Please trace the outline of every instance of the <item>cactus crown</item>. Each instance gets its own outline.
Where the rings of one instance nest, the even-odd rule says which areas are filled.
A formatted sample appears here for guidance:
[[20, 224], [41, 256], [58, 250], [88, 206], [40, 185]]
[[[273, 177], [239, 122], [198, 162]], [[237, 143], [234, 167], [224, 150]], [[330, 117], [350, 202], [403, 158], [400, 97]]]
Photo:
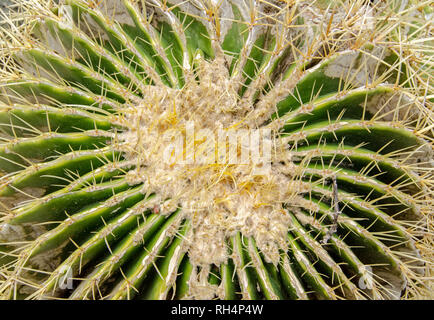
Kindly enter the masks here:
[[183, 1], [149, 0], [67, 0], [55, 5], [53, 1], [17, 0], [19, 14], [7, 16], [1, 26], [0, 135], [0, 295], [5, 298], [137, 299], [261, 299], [349, 299], [417, 297], [426, 296], [430, 286], [423, 280], [431, 269], [432, 159], [432, 62], [429, 57], [430, 1], [419, 4], [395, 1], [330, 1], [194, 0]]

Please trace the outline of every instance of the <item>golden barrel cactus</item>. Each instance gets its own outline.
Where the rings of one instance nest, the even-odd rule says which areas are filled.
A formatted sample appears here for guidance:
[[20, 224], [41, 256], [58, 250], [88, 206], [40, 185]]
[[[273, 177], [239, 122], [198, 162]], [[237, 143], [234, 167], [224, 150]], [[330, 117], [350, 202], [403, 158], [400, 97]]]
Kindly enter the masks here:
[[432, 1], [420, 1], [172, 0], [16, 0], [1, 22], [0, 138], [0, 296], [5, 299], [389, 299], [427, 297], [431, 292], [429, 279], [432, 266], [432, 98]]

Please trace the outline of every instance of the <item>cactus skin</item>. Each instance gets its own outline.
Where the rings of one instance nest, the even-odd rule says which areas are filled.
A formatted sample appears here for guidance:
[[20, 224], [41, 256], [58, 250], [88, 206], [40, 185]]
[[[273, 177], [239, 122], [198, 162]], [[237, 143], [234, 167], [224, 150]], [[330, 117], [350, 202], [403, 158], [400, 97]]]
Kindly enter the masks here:
[[[405, 64], [397, 53], [393, 32], [387, 40], [374, 36], [388, 33], [388, 27], [381, 23], [381, 10], [375, 13], [380, 25], [372, 30], [332, 21], [327, 0], [312, 5], [274, 1], [226, 1], [220, 10], [213, 1], [193, 1], [177, 6], [164, 1], [95, 1], [67, 0], [64, 5], [54, 5], [50, 2], [21, 1], [27, 21], [17, 35], [2, 29], [2, 39], [7, 42], [2, 58], [5, 69], [1, 82], [0, 127], [0, 195], [2, 219], [0, 223], [0, 295], [6, 299], [196, 299], [200, 298], [243, 299], [389, 299], [421, 295], [425, 284], [420, 280], [432, 262], [422, 253], [430, 225], [430, 166], [432, 162], [429, 103], [432, 98], [430, 86], [420, 87], [429, 76], [430, 69], [424, 64], [419, 78], [411, 73], [415, 65]], [[133, 123], [119, 121], [127, 111], [145, 99], [149, 88], [166, 87], [184, 92], [190, 83], [205, 81], [197, 71], [202, 62], [222, 61], [239, 95], [238, 102], [254, 105], [252, 121], [273, 128], [277, 139], [288, 145], [294, 171], [293, 180], [306, 187], [296, 191], [297, 200], [283, 204], [288, 225], [284, 246], [279, 247], [277, 261], [270, 261], [260, 239], [237, 230], [225, 233], [224, 245], [228, 258], [220, 264], [198, 265], [193, 258], [191, 236], [196, 230], [195, 220], [181, 207], [164, 214], [158, 210], [164, 203], [153, 190], [146, 190], [143, 179], [129, 180], [139, 165], [122, 147], [121, 134], [133, 129]], [[73, 276], [73, 287], [62, 288], [66, 270]], [[368, 12], [368, 5], [360, 0], [354, 7]], [[306, 8], [324, 14], [321, 21]]]

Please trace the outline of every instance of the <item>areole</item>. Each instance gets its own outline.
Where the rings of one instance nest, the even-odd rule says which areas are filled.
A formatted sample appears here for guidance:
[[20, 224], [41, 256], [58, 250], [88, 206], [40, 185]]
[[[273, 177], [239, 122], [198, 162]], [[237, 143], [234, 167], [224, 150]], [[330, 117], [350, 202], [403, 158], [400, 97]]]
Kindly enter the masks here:
[[388, 299], [429, 297], [429, 277], [432, 267], [432, 127], [432, 62], [426, 54], [430, 39], [425, 30], [432, 13], [411, 0], [396, 6], [394, 1], [354, 1], [338, 5], [330, 1], [227, 0], [217, 1], [110, 0], [104, 1], [66, 0], [59, 3], [49, 0], [17, 0], [21, 13], [10, 16], [0, 28], [2, 70], [0, 77], [0, 297], [10, 299]]

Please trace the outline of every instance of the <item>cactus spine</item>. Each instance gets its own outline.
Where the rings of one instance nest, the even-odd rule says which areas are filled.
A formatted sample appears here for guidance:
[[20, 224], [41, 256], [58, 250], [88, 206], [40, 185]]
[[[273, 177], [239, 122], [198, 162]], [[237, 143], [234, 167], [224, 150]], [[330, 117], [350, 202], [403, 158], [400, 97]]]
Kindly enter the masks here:
[[[17, 0], [19, 14], [7, 16], [1, 27], [0, 134], [0, 296], [6, 299], [391, 299], [429, 296], [429, 273], [432, 266], [432, 60], [430, 56], [430, 2], [385, 1], [332, 1], [192, 0], [187, 1], [145, 0], [65, 0], [58, 4], [48, 0]], [[260, 163], [229, 163], [215, 158], [215, 132], [226, 133], [235, 129], [239, 137], [224, 142], [223, 149], [243, 153], [236, 141], [256, 130], [269, 130], [271, 146], [270, 170], [264, 174]], [[183, 151], [167, 148], [181, 137]], [[196, 153], [189, 163], [187, 150], [193, 150], [208, 161], [200, 162]], [[190, 124], [196, 132], [189, 136]]]

